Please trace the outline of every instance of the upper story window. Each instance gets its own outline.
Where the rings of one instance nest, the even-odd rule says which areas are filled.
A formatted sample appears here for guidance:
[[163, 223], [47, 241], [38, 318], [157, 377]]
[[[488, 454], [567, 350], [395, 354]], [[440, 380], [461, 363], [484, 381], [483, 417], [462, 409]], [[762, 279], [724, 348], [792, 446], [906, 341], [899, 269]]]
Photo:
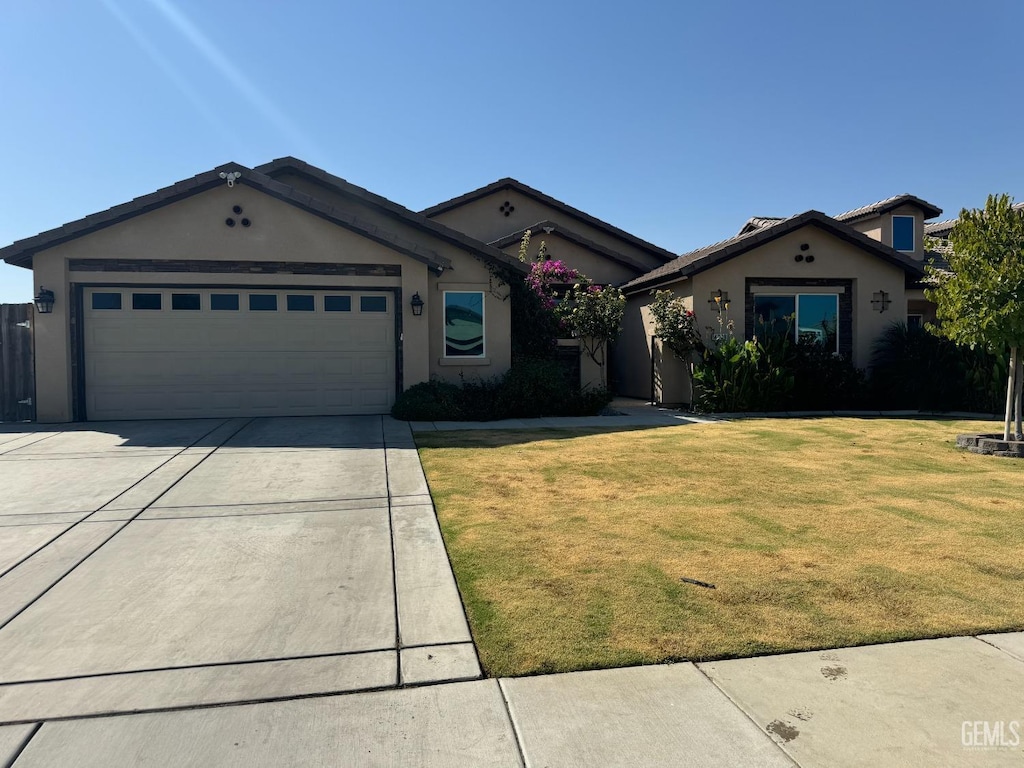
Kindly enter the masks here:
[[898, 215], [892, 216], [892, 245], [895, 250], [903, 252], [911, 252], [915, 250], [915, 220], [914, 216]]

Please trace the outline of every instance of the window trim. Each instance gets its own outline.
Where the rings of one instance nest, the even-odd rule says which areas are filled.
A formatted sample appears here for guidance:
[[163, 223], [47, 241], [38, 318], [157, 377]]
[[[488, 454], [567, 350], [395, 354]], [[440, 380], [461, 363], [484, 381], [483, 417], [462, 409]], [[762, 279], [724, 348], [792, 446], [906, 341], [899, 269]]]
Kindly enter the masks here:
[[[90, 294], [89, 311], [97, 312], [124, 311], [125, 303], [122, 291], [106, 291], [102, 290], [98, 291], [93, 290]], [[104, 307], [98, 308], [95, 305], [95, 297], [98, 295], [114, 295], [118, 296], [118, 306], [115, 308]]]
[[[323, 295], [323, 311], [326, 313], [353, 313], [353, 309], [352, 294], [327, 293]], [[344, 309], [328, 309], [328, 299], [348, 299], [348, 307]]]
[[[139, 312], [163, 312], [166, 308], [166, 304], [163, 300], [165, 293], [161, 290], [151, 290], [134, 290], [130, 292], [131, 298], [131, 310]], [[159, 305], [158, 307], [135, 307], [136, 297], [143, 297], [141, 296], [153, 297], [157, 297]]]
[[[895, 251], [902, 253], [911, 253], [916, 251], [916, 216], [905, 214], [895, 214], [891, 216], [892, 238], [892, 246]], [[911, 241], [911, 247], [907, 249], [896, 248], [895, 229], [895, 223], [897, 219], [910, 219], [911, 223], [910, 235]]]
[[[385, 294], [359, 294], [358, 297], [357, 307], [360, 314], [380, 315], [384, 315], [388, 314], [389, 310], [388, 296]], [[384, 305], [382, 309], [363, 309], [363, 301], [366, 299], [379, 299], [384, 299]]]
[[787, 298], [792, 297], [794, 301], [794, 317], [793, 326], [794, 342], [799, 343], [800, 338], [799, 331], [800, 306], [802, 297], [818, 297], [827, 296], [835, 299], [836, 319], [835, 347], [832, 351], [833, 354], [840, 354], [840, 324], [841, 320], [840, 299], [840, 292], [825, 291], [809, 293], [775, 291], [773, 292], [758, 292], [753, 294], [755, 322], [757, 316], [756, 303], [759, 298]]
[[[256, 312], [262, 313], [265, 312], [279, 312], [281, 303], [279, 296], [276, 292], [269, 292], [263, 291], [261, 292], [251, 292], [247, 293], [246, 311], [251, 313]], [[252, 302], [253, 298], [274, 298], [274, 304], [273, 308], [254, 308]]]
[[[442, 328], [443, 360], [487, 360], [487, 341], [486, 292], [482, 290], [442, 290], [441, 318]], [[448, 348], [446, 326], [447, 304], [447, 297], [449, 293], [456, 294], [479, 294], [481, 301], [481, 353], [477, 355], [448, 355]]]

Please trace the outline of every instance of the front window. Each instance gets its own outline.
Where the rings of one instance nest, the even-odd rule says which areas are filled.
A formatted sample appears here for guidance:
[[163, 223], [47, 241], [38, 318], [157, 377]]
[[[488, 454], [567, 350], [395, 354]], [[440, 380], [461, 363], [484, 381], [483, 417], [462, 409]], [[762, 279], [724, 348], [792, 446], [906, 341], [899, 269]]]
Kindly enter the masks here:
[[446, 291], [444, 297], [445, 357], [484, 357], [484, 292], [466, 292]]
[[794, 340], [819, 344], [830, 350], [838, 352], [838, 294], [800, 294], [779, 296], [759, 295], [754, 297], [755, 332], [767, 335], [792, 334]]
[[893, 248], [898, 251], [905, 252], [911, 252], [915, 250], [914, 234], [915, 226], [915, 220], [913, 216], [892, 216], [893, 242]]

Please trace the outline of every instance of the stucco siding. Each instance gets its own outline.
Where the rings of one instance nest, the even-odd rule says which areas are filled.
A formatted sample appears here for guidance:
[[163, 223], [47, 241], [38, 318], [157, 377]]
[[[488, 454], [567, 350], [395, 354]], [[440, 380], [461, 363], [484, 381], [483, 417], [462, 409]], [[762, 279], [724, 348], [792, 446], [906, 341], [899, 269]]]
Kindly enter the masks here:
[[[604, 285], [617, 285], [637, 277], [641, 272], [633, 268], [611, 260], [580, 245], [563, 238], [556, 232], [549, 234], [540, 231], [532, 234], [529, 251], [529, 259], [535, 259], [539, 251], [542, 242], [546, 244], [547, 258], [564, 262], [570, 267], [576, 269], [596, 283]], [[501, 250], [512, 256], [519, 256], [519, 243], [513, 243]]]
[[[440, 298], [432, 288], [428, 265], [313, 214], [243, 185], [217, 187], [35, 254], [35, 282], [56, 291], [55, 312], [38, 318], [36, 330], [38, 420], [56, 423], [72, 419], [71, 345], [70, 305], [72, 284], [279, 285], [319, 287], [400, 288], [403, 386], [427, 380], [437, 370], [435, 350], [442, 342], [430, 334], [441, 331], [430, 322], [441, 313]], [[157, 262], [242, 261], [252, 266], [226, 273], [195, 271], [161, 271], [124, 270], [101, 272], [91, 270], [69, 271], [69, 264], [83, 259]], [[441, 279], [488, 286], [490, 274], [478, 258], [411, 229], [402, 235], [450, 259], [453, 266]], [[487, 340], [491, 363], [480, 370], [487, 376], [507, 370], [510, 353], [508, 301], [488, 302]], [[289, 274], [288, 262], [360, 265], [387, 265], [392, 268], [375, 275], [372, 269], [356, 270], [362, 274]], [[413, 317], [408, 300], [417, 292], [426, 303], [422, 317]], [[228, 216], [237, 220], [233, 228], [224, 224]], [[250, 219], [251, 227], [240, 226], [242, 217]], [[242, 214], [233, 213], [233, 206], [241, 206]]]
[[[485, 242], [492, 242], [511, 233], [530, 227], [542, 221], [549, 220], [563, 224], [578, 235], [619, 253], [626, 255], [653, 269], [665, 262], [641, 248], [587, 223], [514, 190], [509, 189], [496, 192], [458, 207], [439, 213], [432, 218], [437, 221]], [[502, 207], [507, 201], [514, 210], [505, 217]]]
[[[853, 364], [864, 369], [869, 365], [872, 341], [892, 322], [906, 318], [905, 275], [904, 271], [816, 227], [807, 226], [692, 277], [695, 311], [701, 328], [717, 323], [717, 314], [706, 300], [719, 289], [729, 294], [730, 302], [729, 318], [734, 322], [735, 334], [742, 339], [751, 335], [745, 326], [744, 303], [748, 277], [755, 286], [757, 278], [779, 279], [790, 278], [794, 281], [791, 287], [774, 283], [760, 293], [832, 293], [827, 285], [806, 285], [800, 281], [851, 281], [852, 307]], [[871, 306], [873, 293], [885, 291], [891, 303], [884, 313]], [[807, 254], [815, 257], [812, 263], [806, 263]], [[794, 257], [799, 254], [805, 257], [798, 263]], [[805, 252], [800, 249], [805, 244], [809, 247]]]

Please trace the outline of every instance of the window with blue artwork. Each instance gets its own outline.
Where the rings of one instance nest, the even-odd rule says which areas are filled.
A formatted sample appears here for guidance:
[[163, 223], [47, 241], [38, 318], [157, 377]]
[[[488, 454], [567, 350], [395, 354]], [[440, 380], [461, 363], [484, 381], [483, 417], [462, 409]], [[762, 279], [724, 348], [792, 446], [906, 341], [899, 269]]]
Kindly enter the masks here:
[[484, 292], [445, 291], [444, 296], [444, 313], [445, 357], [484, 357], [485, 350], [484, 339]]
[[893, 248], [898, 251], [905, 252], [911, 252], [915, 250], [915, 238], [914, 234], [915, 226], [915, 220], [913, 216], [894, 215], [892, 218], [893, 242]]

